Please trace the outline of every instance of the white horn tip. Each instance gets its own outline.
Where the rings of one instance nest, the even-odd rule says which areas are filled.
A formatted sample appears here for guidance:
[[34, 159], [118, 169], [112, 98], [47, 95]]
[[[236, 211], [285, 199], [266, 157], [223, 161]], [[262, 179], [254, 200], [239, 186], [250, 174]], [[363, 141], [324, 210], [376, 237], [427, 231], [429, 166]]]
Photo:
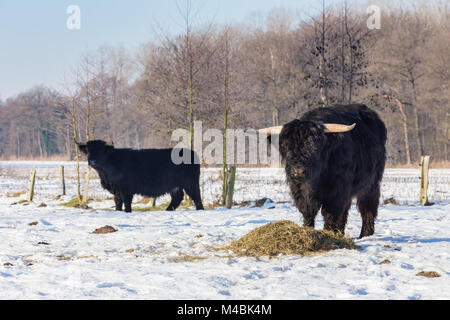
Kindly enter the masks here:
[[280, 134], [281, 130], [282, 130], [283, 126], [274, 126], [276, 127], [271, 127], [258, 130], [259, 133], [265, 133], [269, 135]]
[[347, 125], [328, 123], [324, 123], [325, 131], [327, 133], [341, 133], [350, 131], [354, 129], [356, 125], [356, 123], [355, 123], [351, 125]]

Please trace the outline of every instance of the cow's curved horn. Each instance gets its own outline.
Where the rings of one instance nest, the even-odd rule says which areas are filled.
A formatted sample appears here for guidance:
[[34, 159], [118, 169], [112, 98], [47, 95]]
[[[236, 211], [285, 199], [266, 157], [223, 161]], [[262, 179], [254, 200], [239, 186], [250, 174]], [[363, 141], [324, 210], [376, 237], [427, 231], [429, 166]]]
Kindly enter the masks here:
[[282, 130], [283, 126], [273, 126], [275, 127], [271, 127], [258, 130], [258, 132], [263, 133], [267, 133], [265, 134], [271, 135], [280, 134], [281, 130]]
[[328, 123], [324, 123], [325, 131], [325, 133], [341, 133], [350, 131], [355, 128], [356, 124], [357, 123], [355, 123], [351, 125], [347, 125]]

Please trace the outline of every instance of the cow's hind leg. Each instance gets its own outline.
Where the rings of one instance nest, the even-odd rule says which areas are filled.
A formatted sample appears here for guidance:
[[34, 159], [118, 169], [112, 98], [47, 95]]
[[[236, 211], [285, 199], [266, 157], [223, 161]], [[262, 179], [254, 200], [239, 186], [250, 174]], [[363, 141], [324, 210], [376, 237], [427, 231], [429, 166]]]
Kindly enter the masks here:
[[115, 194], [114, 196], [115, 208], [116, 211], [122, 211], [123, 202], [119, 194]]
[[170, 192], [171, 197], [171, 201], [169, 205], [166, 210], [168, 211], [172, 211], [176, 210], [178, 206], [179, 206], [183, 199], [184, 194], [182, 189], [177, 187]]
[[198, 184], [194, 185], [196, 186], [192, 186], [185, 188], [185, 190], [188, 196], [193, 200], [196, 207], [196, 210], [204, 210], [204, 209], [201, 198], [201, 193], [200, 188]]
[[370, 236], [374, 234], [375, 226], [375, 220], [377, 216], [379, 202], [380, 192], [380, 185], [378, 184], [373, 187], [367, 192], [358, 196], [357, 199], [357, 205], [361, 215], [362, 219], [362, 227], [361, 232], [359, 237], [361, 238], [366, 236]]

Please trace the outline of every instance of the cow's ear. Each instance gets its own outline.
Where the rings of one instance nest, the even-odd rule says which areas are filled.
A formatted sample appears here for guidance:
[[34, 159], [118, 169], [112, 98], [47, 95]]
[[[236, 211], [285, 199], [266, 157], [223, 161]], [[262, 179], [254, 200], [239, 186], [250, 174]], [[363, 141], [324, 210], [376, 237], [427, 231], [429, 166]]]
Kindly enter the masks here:
[[87, 148], [86, 144], [79, 144], [78, 147], [81, 152], [85, 154], [87, 154]]

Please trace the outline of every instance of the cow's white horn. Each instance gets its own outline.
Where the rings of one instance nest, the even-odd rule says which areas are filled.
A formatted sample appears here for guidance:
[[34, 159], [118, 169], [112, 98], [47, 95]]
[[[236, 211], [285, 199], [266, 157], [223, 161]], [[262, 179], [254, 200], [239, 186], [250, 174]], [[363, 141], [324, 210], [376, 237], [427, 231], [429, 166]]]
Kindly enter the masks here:
[[259, 133], [265, 133], [269, 135], [271, 135], [280, 134], [281, 130], [282, 130], [283, 126], [273, 126], [275, 127], [271, 127], [258, 130]]
[[350, 131], [355, 128], [356, 124], [357, 123], [355, 123], [351, 125], [347, 125], [328, 123], [324, 123], [325, 130], [323, 130], [327, 133], [341, 133]]

